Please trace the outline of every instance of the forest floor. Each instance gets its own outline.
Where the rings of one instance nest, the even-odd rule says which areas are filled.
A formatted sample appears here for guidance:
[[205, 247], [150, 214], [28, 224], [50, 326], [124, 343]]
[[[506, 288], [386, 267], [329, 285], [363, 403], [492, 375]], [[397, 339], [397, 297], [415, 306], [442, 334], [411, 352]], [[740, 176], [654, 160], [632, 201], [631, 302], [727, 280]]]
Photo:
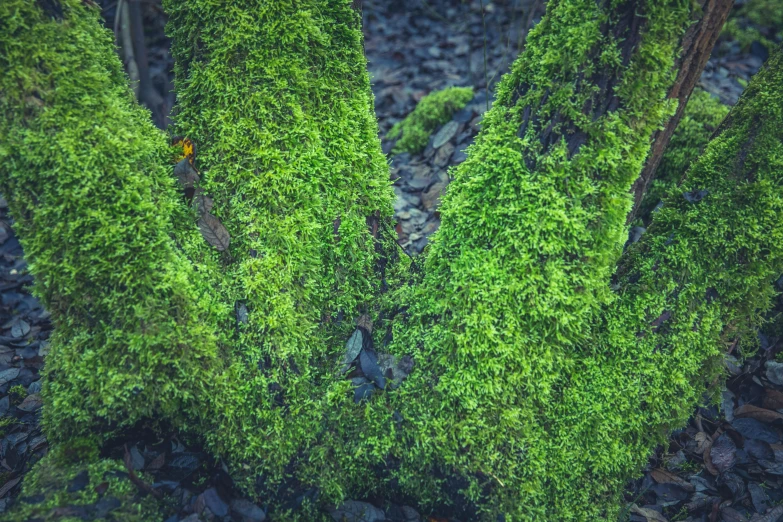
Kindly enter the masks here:
[[[391, 174], [398, 198], [395, 208], [400, 244], [413, 253], [420, 253], [439, 224], [437, 204], [449, 181], [449, 169], [465, 159], [464, 149], [472, 142], [480, 126], [481, 115], [491, 104], [491, 90], [519, 52], [525, 31], [542, 16], [545, 2], [537, 0], [511, 0], [496, 3], [458, 0], [412, 0], [385, 2], [365, 0], [363, 7], [365, 42], [381, 135], [409, 113], [424, 95], [451, 85], [473, 87], [476, 97], [446, 125], [436, 144], [432, 138], [422, 153], [390, 156]], [[740, 359], [730, 351], [726, 358], [727, 382], [720, 406], [697, 407], [686, 427], [672, 434], [668, 446], [657, 449], [642, 477], [628, 485], [628, 504], [623, 521], [776, 522], [783, 519], [783, 362], [775, 361], [783, 351], [783, 337], [759, 334], [759, 350], [752, 356]], [[39, 373], [45, 361], [52, 326], [47, 313], [29, 291], [32, 282], [4, 200], [0, 197], [0, 515], [14, 502], [36, 502], [36, 498], [17, 498], [26, 472], [49, 448], [39, 426], [41, 401]], [[155, 480], [150, 487], [173, 493], [181, 501], [177, 512], [166, 521], [227, 520], [261, 521], [275, 516], [265, 514], [264, 499], [242, 499], [221, 463], [173, 436], [160, 440], [141, 430], [107, 449], [105, 455], [126, 460], [130, 469], [147, 471]], [[700, 86], [733, 105], [747, 82], [763, 63], [764, 49], [755, 44], [743, 52], [737, 42], [722, 37], [701, 79]], [[145, 25], [153, 84], [171, 108], [171, 59], [163, 29], [166, 20], [157, 2], [145, 3]], [[358, 522], [446, 520], [380, 499], [359, 499], [347, 502], [332, 513], [334, 519]], [[113, 28], [116, 3], [102, 2], [107, 26]], [[87, 520], [95, 515], [87, 508], [61, 514]], [[388, 153], [393, 143], [382, 140], [384, 151]], [[302, 490], [299, 502], [314, 492]]]

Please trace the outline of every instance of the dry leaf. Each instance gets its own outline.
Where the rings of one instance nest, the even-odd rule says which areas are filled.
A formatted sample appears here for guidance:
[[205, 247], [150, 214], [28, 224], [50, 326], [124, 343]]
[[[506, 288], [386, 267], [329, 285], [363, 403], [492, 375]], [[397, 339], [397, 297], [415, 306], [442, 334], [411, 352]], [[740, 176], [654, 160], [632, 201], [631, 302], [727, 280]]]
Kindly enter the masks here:
[[199, 216], [206, 214], [210, 212], [214, 205], [214, 201], [208, 196], [204, 195], [200, 193], [197, 193], [194, 198], [193, 202], [193, 206], [196, 210]]
[[783, 414], [779, 413], [775, 411], [762, 408], [748, 404], [745, 404], [734, 411], [734, 416], [737, 418], [751, 418], [766, 423], [771, 423], [777, 420], [783, 420]]
[[688, 492], [695, 492], [695, 487], [691, 483], [668, 471], [660, 468], [656, 468], [650, 472], [652, 477], [659, 484], [669, 483], [678, 485]]
[[222, 223], [214, 216], [208, 213], [206, 213], [199, 218], [197, 223], [202, 235], [209, 243], [220, 251], [226, 250], [230, 243], [230, 234]]
[[36, 410], [42, 406], [43, 402], [38, 394], [31, 394], [26, 397], [17, 407], [21, 410], [28, 412], [31, 412]]
[[766, 388], [762, 406], [769, 409], [774, 410], [778, 410], [783, 409], [783, 392], [778, 391], [770, 388]]
[[199, 182], [200, 178], [197, 171], [189, 162], [186, 158], [175, 164], [174, 173], [183, 189], [188, 190], [194, 190], [195, 185]]
[[711, 440], [705, 432], [701, 431], [694, 436], [694, 440], [697, 444], [696, 453], [704, 453], [705, 449], [711, 444]]
[[635, 514], [643, 516], [647, 522], [668, 522], [668, 520], [660, 513], [652, 509], [638, 507], [635, 503], [631, 507], [630, 511]]
[[357, 321], [357, 327], [364, 328], [367, 332], [372, 333], [372, 321], [368, 314], [362, 314]]

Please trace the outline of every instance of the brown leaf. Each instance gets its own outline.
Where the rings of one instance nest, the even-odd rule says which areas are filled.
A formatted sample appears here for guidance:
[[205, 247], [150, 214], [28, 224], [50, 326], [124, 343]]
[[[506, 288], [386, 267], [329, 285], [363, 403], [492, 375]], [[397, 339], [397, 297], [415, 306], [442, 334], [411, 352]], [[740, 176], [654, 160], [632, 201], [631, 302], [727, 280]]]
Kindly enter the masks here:
[[4, 497], [13, 487], [21, 481], [22, 477], [21, 476], [14, 479], [7, 481], [0, 489], [0, 498]]
[[710, 461], [712, 466], [721, 473], [730, 469], [736, 464], [736, 445], [730, 436], [726, 433], [719, 436], [713, 443], [709, 452]]
[[187, 157], [177, 163], [174, 169], [174, 173], [183, 189], [191, 189], [199, 182], [200, 178], [197, 171], [188, 160]]
[[703, 453], [706, 448], [708, 447], [711, 442], [711, 440], [705, 432], [701, 431], [694, 436], [694, 440], [697, 444], [696, 453]]
[[108, 489], [109, 485], [108, 482], [103, 482], [94, 487], [94, 491], [99, 495], [103, 495]]
[[368, 314], [362, 314], [357, 321], [357, 327], [361, 327], [365, 329], [371, 333], [372, 331], [372, 321]]
[[38, 394], [31, 394], [26, 397], [17, 407], [21, 410], [28, 412], [34, 411], [41, 407], [43, 402]]
[[159, 470], [165, 463], [165, 453], [161, 453], [146, 466], [144, 470]]
[[218, 218], [208, 213], [206, 213], [199, 218], [197, 223], [202, 235], [209, 243], [220, 251], [226, 250], [230, 243], [230, 236], [228, 231]]
[[757, 407], [750, 404], [745, 404], [734, 411], [734, 416], [737, 418], [752, 418], [765, 423], [771, 423], [777, 420], [783, 420], [783, 414], [779, 413], [775, 411]]
[[132, 462], [132, 457], [128, 449], [127, 445], [124, 445], [124, 451], [125, 451], [123, 460], [129, 476], [130, 481], [139, 488], [139, 489], [148, 493], [159, 499], [163, 498], [161, 491], [156, 490], [150, 485], [145, 482], [136, 475]]
[[199, 216], [209, 213], [213, 207], [214, 203], [212, 199], [208, 196], [204, 195], [200, 193], [196, 193], [193, 202], [193, 206], [196, 210]]
[[763, 516], [759, 518], [754, 517], [753, 522], [777, 522], [783, 515], [783, 505], [778, 505]]
[[688, 492], [694, 492], [695, 488], [691, 483], [668, 471], [660, 468], [656, 468], [650, 472], [652, 477], [659, 484], [669, 483], [678, 485]]
[[778, 391], [770, 388], [766, 388], [762, 406], [767, 409], [776, 410], [783, 409], [783, 392]]
[[647, 522], [668, 522], [668, 519], [658, 512], [652, 509], [638, 507], [635, 503], [631, 507], [630, 511], [635, 514], [643, 516]]

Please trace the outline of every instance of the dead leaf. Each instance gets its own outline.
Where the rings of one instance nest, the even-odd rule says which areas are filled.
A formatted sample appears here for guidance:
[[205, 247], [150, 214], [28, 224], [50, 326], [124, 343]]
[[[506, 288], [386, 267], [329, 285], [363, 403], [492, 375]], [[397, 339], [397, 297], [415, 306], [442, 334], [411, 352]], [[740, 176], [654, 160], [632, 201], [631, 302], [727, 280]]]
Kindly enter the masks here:
[[643, 516], [647, 522], [668, 522], [668, 520], [660, 513], [652, 509], [638, 507], [635, 503], [631, 507], [630, 511], [635, 514]]
[[367, 332], [372, 333], [372, 320], [368, 314], [362, 314], [357, 321], [357, 327], [364, 328]]
[[668, 471], [660, 468], [657, 468], [651, 471], [652, 478], [659, 484], [675, 484], [690, 492], [695, 492], [695, 487], [691, 483]]
[[783, 392], [778, 391], [770, 388], [766, 388], [764, 397], [762, 405], [765, 408], [773, 410], [778, 410], [783, 409]]
[[43, 402], [38, 394], [31, 394], [26, 397], [17, 407], [19, 409], [27, 412], [31, 412], [36, 410], [41, 407]]
[[214, 201], [208, 196], [198, 193], [196, 193], [193, 202], [193, 206], [196, 210], [199, 216], [206, 214], [210, 212], [214, 205]]
[[181, 136], [173, 136], [171, 142], [172, 146], [180, 147], [182, 150], [180, 157], [188, 160], [192, 165], [195, 161], [196, 149], [195, 144], [190, 138]]
[[220, 251], [224, 251], [229, 247], [230, 241], [230, 236], [228, 231], [218, 218], [208, 213], [206, 213], [199, 218], [197, 223], [202, 235], [208, 243], [216, 248]]
[[174, 169], [174, 173], [183, 189], [193, 189], [200, 179], [198, 172], [190, 163], [186, 158], [177, 163]]
[[0, 489], [0, 498], [4, 497], [13, 487], [21, 481], [22, 477], [21, 476], [14, 479], [7, 481]]
[[783, 514], [783, 505], [778, 505], [763, 516], [759, 518], [754, 518], [754, 522], [777, 522]]
[[146, 466], [145, 470], [159, 470], [165, 463], [165, 453], [161, 453]]
[[701, 431], [694, 436], [694, 440], [697, 444], [696, 453], [703, 453], [708, 446], [711, 442], [711, 440], [705, 432]]
[[720, 474], [732, 468], [736, 463], [736, 452], [737, 448], [733, 440], [727, 433], [723, 433], [714, 441], [709, 452], [710, 461], [712, 465]]
[[343, 373], [347, 370], [350, 364], [358, 357], [363, 345], [363, 334], [361, 329], [357, 328], [350, 337], [346, 344], [345, 352], [343, 360], [343, 366], [344, 364]]
[[734, 416], [737, 418], [752, 418], [765, 423], [771, 423], [777, 420], [783, 420], [783, 414], [779, 413], [775, 411], [762, 408], [748, 404], [745, 404], [734, 411]]

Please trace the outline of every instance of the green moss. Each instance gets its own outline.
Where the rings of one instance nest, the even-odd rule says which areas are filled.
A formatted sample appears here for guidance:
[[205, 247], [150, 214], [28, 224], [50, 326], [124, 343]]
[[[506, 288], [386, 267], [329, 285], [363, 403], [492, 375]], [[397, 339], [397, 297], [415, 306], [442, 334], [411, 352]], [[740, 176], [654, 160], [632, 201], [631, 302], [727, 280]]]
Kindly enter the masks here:
[[22, 385], [17, 385], [9, 389], [8, 394], [12, 405], [17, 405], [21, 403], [23, 399], [27, 396], [27, 391]]
[[[80, 454], [76, 460], [63, 444], [52, 448], [46, 456], [34, 465], [24, 478], [23, 487], [12, 508], [6, 515], [9, 522], [19, 522], [37, 519], [52, 520], [110, 520], [128, 522], [145, 522], [151, 520], [163, 520], [168, 509], [150, 496], [143, 496], [129, 478], [125, 467], [121, 462], [109, 459], [99, 459], [95, 450], [89, 455]], [[86, 484], [79, 484], [86, 471]], [[140, 478], [149, 482], [150, 478], [142, 473]], [[97, 450], [96, 441], [92, 440], [92, 447]], [[78, 489], [75, 484], [83, 486]]]
[[700, 88], [696, 88], [689, 99], [683, 116], [673, 135], [655, 174], [654, 179], [645, 195], [638, 214], [646, 225], [652, 220], [651, 212], [670, 190], [676, 189], [678, 183], [684, 176], [691, 163], [697, 159], [722, 120], [729, 113], [729, 107], [723, 104], [715, 97]]
[[[373, 111], [373, 100], [363, 51], [359, 15], [348, 1], [249, 1], [220, 6], [209, 0], [166, 0], [178, 97], [176, 129], [196, 141], [203, 189], [214, 197], [214, 212], [233, 236], [228, 255], [212, 251], [220, 278], [213, 291], [233, 309], [235, 303], [248, 309], [247, 323], [238, 323], [233, 313], [221, 317], [227, 365], [214, 392], [202, 397], [213, 426], [203, 432], [212, 451], [228, 457], [238, 480], [247, 486], [258, 484], [258, 494], [264, 498], [295, 498], [312, 485], [320, 488], [320, 502], [339, 501], [354, 484], [362, 484], [377, 456], [362, 452], [361, 411], [354, 407], [350, 382], [338, 373], [338, 361], [357, 317], [365, 310], [377, 318], [373, 302], [384, 283], [384, 271], [392, 270], [385, 253], [397, 249], [390, 237], [393, 193]], [[383, 223], [373, 238], [373, 215]]]
[[737, 41], [746, 53], [753, 42], [757, 41], [772, 51], [783, 39], [783, 4], [778, 0], [750, 0], [733, 10], [723, 29], [723, 34]]
[[19, 423], [19, 422], [16, 418], [7, 416], [2, 416], [4, 417], [0, 417], [0, 438], [3, 438], [7, 434], [11, 427]]
[[392, 151], [394, 153], [408, 152], [412, 154], [418, 153], [425, 148], [430, 135], [437, 127], [446, 123], [452, 118], [453, 114], [463, 108], [473, 97], [473, 90], [469, 87], [449, 87], [442, 90], [433, 92], [422, 98], [412, 113], [392, 127], [386, 135], [387, 140], [399, 138], [396, 142]]
[[147, 111], [137, 106], [115, 51], [113, 35], [99, 24], [99, 11], [78, 0], [61, 1], [62, 14], [43, 12], [35, 2], [12, 0], [0, 4], [0, 171], [0, 193], [7, 197], [17, 230], [35, 278], [34, 291], [52, 315], [55, 326], [42, 389], [44, 428], [52, 442], [132, 424], [146, 416], [177, 423], [198, 423], [200, 408], [193, 406], [200, 395], [207, 395], [220, 370], [215, 331], [216, 306], [203, 282], [208, 264], [196, 265], [178, 249], [173, 234], [187, 227], [192, 238], [199, 234], [179, 200], [171, 170], [171, 152], [165, 136], [153, 127]]

